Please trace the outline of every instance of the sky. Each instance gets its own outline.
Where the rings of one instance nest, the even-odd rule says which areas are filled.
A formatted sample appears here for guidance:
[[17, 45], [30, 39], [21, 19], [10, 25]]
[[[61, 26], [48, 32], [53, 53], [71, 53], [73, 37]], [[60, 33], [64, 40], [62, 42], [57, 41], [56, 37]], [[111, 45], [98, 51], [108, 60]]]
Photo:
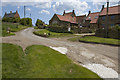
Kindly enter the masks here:
[[[74, 8], [75, 12], [75, 14], [78, 16], [88, 14], [88, 11], [95, 12], [99, 12], [101, 9], [103, 4], [106, 8], [106, 0], [88, 0], [90, 1], [86, 0], [43, 0], [45, 1], [41, 0], [29, 0], [31, 1], [27, 0], [3, 0], [1, 1], [2, 5], [1, 3], [0, 7], [1, 5], [0, 10], [2, 7], [2, 12], [0, 11], [2, 13], [2, 17], [4, 16], [5, 12], [9, 13], [10, 11], [15, 12], [17, 10], [21, 18], [25, 17], [24, 16], [24, 6], [26, 6], [25, 12], [26, 12], [25, 18], [26, 17], [30, 17], [30, 13], [31, 15], [33, 26], [38, 18], [39, 19], [43, 21], [47, 24], [49, 24], [49, 20], [52, 18], [55, 13], [58, 14], [62, 15], [64, 10], [67, 12], [71, 12]], [[114, 6], [119, 4], [119, 0], [108, 0], [110, 1], [110, 5], [108, 6]]]

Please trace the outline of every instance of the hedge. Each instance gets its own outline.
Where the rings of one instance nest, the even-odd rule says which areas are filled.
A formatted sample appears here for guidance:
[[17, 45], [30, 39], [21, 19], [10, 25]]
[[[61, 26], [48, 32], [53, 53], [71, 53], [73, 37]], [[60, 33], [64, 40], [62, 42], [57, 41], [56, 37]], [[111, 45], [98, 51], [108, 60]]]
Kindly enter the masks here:
[[67, 27], [65, 26], [52, 25], [49, 25], [47, 29], [52, 32], [63, 33], [72, 33], [70, 32], [69, 32]]
[[[117, 26], [110, 27], [108, 30], [108, 38], [120, 39], [120, 26], [116, 25]], [[96, 32], [96, 36], [99, 37], [106, 37], [106, 30], [104, 29], [98, 29]]]
[[20, 18], [3, 18], [2, 21], [5, 22], [18, 23], [20, 22]]
[[30, 18], [23, 18], [20, 20], [20, 24], [27, 26], [32, 26], [32, 19]]
[[30, 18], [21, 18], [23, 19], [17, 18], [3, 18], [2, 21], [5, 22], [15, 23], [19, 23], [26, 26], [32, 26], [32, 19]]
[[71, 27], [71, 31], [68, 31], [68, 27], [66, 26], [60, 26], [55, 24], [53, 25], [49, 25], [48, 28], [49, 31], [60, 33], [90, 33], [94, 32], [94, 30], [87, 27], [81, 27], [81, 28], [77, 26], [73, 26]]

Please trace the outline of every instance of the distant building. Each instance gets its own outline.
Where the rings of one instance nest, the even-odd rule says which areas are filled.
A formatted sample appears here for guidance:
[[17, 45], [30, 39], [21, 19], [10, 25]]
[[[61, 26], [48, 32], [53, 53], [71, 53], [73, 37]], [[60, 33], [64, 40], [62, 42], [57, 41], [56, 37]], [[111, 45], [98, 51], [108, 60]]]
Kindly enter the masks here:
[[85, 26], [91, 28], [97, 28], [98, 26], [98, 21], [100, 12], [91, 13], [91, 12], [90, 10], [86, 18], [85, 22]]
[[65, 10], [63, 14], [63, 15], [54, 14], [54, 15], [49, 22], [50, 25], [55, 24], [57, 24], [61, 26], [67, 26], [65, 25], [70, 26], [80, 26], [83, 22], [84, 20], [82, 19], [85, 19], [86, 15], [80, 16], [76, 16], [75, 11], [74, 13], [74, 9], [72, 12], [66, 13], [65, 14]]
[[106, 26], [106, 22], [108, 22], [108, 26], [113, 26], [118, 24], [119, 26], [120, 24], [120, 12], [119, 8], [120, 10], [120, 5], [116, 6], [109, 7], [108, 10], [108, 20], [106, 20], [106, 15], [107, 9], [106, 7], [105, 9], [103, 4], [102, 9], [100, 12], [99, 19], [99, 27], [105, 27]]
[[3, 17], [4, 18], [20, 18], [20, 17], [17, 10], [15, 11], [17, 12], [14, 12], [10, 11], [10, 13], [6, 13], [6, 11]]

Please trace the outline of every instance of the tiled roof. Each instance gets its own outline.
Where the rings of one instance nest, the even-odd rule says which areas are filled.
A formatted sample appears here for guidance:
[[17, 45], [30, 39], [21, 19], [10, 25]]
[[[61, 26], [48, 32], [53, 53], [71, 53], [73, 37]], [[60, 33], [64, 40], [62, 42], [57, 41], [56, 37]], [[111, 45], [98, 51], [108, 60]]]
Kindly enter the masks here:
[[[117, 6], [109, 7], [108, 11], [108, 15], [115, 14], [120, 14], [120, 10], [117, 9], [120, 9], [120, 5]], [[106, 15], [106, 14], [107, 10], [106, 12], [107, 8], [104, 8], [100, 14], [100, 16], [105, 15]]]
[[72, 12], [68, 13], [65, 13], [63, 17], [63, 15], [60, 15], [56, 14], [58, 18], [62, 21], [66, 21], [72, 23], [77, 23], [76, 20], [76, 16], [74, 17], [72, 17]]
[[4, 15], [4, 17], [15, 17], [13, 16], [17, 13], [15, 12], [13, 13], [9, 13]]
[[99, 12], [95, 12], [97, 13], [91, 13], [87, 16], [86, 20], [91, 20], [90, 23], [97, 23], [97, 21], [99, 17]]

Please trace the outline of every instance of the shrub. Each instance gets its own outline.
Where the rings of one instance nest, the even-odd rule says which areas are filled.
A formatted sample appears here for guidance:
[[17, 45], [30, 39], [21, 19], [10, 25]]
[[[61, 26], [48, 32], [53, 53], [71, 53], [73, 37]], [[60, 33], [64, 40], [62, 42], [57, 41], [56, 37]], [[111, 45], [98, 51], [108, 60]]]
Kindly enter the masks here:
[[[120, 26], [116, 25], [117, 26], [110, 27], [108, 30], [108, 37], [111, 38], [120, 39]], [[98, 29], [96, 32], [96, 36], [101, 37], [106, 37], [106, 30], [104, 29]]]
[[41, 29], [44, 28], [43, 24], [44, 26], [44, 22], [41, 20], [37, 19], [36, 24], [35, 25], [39, 28]]
[[30, 18], [23, 18], [20, 20], [20, 24], [27, 26], [32, 26], [32, 19]]
[[5, 22], [18, 23], [20, 22], [20, 18], [3, 18], [2, 21]]
[[70, 32], [69, 32], [67, 27], [65, 26], [60, 26], [55, 24], [53, 25], [49, 25], [47, 29], [52, 32], [63, 33], [72, 33]]

